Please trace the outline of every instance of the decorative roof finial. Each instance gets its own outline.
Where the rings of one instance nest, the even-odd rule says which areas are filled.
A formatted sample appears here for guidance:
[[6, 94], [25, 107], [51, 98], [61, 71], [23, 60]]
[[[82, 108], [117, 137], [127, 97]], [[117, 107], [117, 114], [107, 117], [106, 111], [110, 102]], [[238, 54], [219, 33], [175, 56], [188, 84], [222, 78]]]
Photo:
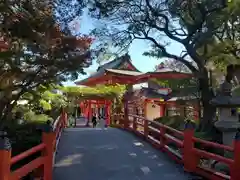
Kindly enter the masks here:
[[162, 69], [166, 67], [165, 66], [163, 62], [162, 62], [158, 65], [158, 69]]

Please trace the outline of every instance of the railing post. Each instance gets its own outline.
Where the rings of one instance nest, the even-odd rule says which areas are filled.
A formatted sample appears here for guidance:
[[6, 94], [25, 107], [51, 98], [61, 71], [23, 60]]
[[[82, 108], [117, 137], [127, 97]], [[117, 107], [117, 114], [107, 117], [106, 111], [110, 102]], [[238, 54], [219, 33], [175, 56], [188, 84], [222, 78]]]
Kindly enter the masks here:
[[63, 108], [61, 115], [60, 119], [61, 117], [63, 121], [63, 126], [65, 129], [68, 125], [68, 121], [67, 114]]
[[128, 129], [129, 125], [129, 119], [128, 114], [124, 114], [124, 129]]
[[194, 143], [193, 139], [195, 127], [195, 124], [191, 121], [187, 121], [185, 125], [184, 135], [183, 146], [183, 156], [184, 170], [188, 172], [194, 172], [196, 168], [198, 163], [198, 159], [196, 155], [193, 153]]
[[8, 135], [5, 132], [1, 131], [0, 132], [0, 180], [10, 180], [10, 168], [11, 152], [11, 145], [8, 138], [6, 136]]
[[137, 130], [137, 124], [136, 120], [137, 122], [137, 117], [134, 116], [133, 119], [133, 131], [136, 132]]
[[147, 138], [148, 138], [149, 131], [148, 130], [148, 120], [146, 119], [144, 119], [144, 137]]
[[160, 143], [159, 148], [164, 149], [166, 142], [165, 135], [166, 131], [166, 127], [165, 129], [164, 125], [161, 125], [159, 129], [160, 131]]
[[234, 144], [234, 154], [233, 158], [234, 162], [233, 163], [231, 167], [230, 165], [230, 172], [231, 178], [229, 179], [234, 180], [239, 180], [240, 178], [240, 170], [239, 172], [240, 166], [240, 158], [239, 154], [240, 150], [240, 132], [238, 129], [238, 132], [236, 134]]
[[128, 105], [128, 101], [125, 101], [124, 104], [124, 129], [128, 129], [129, 125], [129, 118]]
[[56, 140], [56, 136], [55, 132], [54, 132], [52, 127], [49, 122], [48, 122], [44, 128], [42, 135], [42, 141], [46, 146], [46, 147], [43, 152], [44, 160], [45, 158], [44, 165], [44, 171], [43, 180], [52, 180], [53, 174], [52, 176], [53, 170], [53, 163], [54, 151]]
[[116, 113], [114, 116], [114, 124], [115, 126], [119, 124], [119, 115]]
[[119, 119], [119, 123], [121, 127], [124, 127], [124, 121], [125, 117], [124, 114], [122, 114], [118, 117], [121, 117]]

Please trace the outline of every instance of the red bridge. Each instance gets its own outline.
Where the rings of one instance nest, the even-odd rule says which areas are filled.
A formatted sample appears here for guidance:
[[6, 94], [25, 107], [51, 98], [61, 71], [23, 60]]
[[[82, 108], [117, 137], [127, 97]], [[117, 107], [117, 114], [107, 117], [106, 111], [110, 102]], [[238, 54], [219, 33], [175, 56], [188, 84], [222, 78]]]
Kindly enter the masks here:
[[[234, 148], [202, 140], [194, 137], [194, 125], [190, 122], [187, 123], [183, 132], [171, 128], [135, 115], [114, 115], [115, 124], [111, 121], [111, 127], [103, 129], [101, 128], [66, 128], [67, 120], [67, 116], [64, 112], [55, 122], [51, 127], [49, 123], [45, 128], [42, 137], [42, 143], [14, 157], [11, 157], [11, 149], [6, 143], [0, 144], [1, 148], [0, 155], [0, 180], [18, 180], [25, 176], [31, 172], [35, 172], [36, 179], [51, 180], [65, 180], [69, 179], [74, 180], [83, 179], [83, 180], [106, 179], [122, 180], [145, 179], [152, 180], [161, 179], [165, 180], [177, 179], [181, 180], [198, 179], [225, 180], [225, 179], [240, 180], [240, 158], [239, 154], [240, 150], [239, 133], [236, 137]], [[230, 169], [230, 174], [226, 175], [206, 167], [200, 166], [200, 158], [212, 159], [229, 165]], [[234, 152], [234, 158], [230, 159], [217, 155], [195, 147], [196, 142], [208, 147], [215, 147]], [[41, 152], [41, 155], [32, 161], [15, 170], [11, 170], [11, 166], [37, 152]], [[173, 143], [179, 150], [177, 151], [170, 148], [169, 143]]]
[[[177, 179], [182, 180], [195, 180], [199, 179], [222, 180], [240, 180], [240, 133], [237, 133], [234, 143], [234, 147], [230, 147], [210, 142], [194, 137], [194, 124], [188, 121], [183, 132], [148, 119], [154, 118], [152, 109], [156, 109], [156, 117], [163, 116], [167, 108], [175, 106], [173, 100], [166, 98], [160, 102], [159, 92], [154, 94], [156, 95], [149, 97], [146, 92], [142, 108], [136, 107], [130, 109], [138, 109], [141, 115], [136, 116], [134, 111], [130, 112], [128, 106], [130, 101], [129, 96], [125, 96], [124, 107], [124, 114], [110, 115], [110, 107], [111, 101], [104, 101], [106, 120], [106, 124], [110, 126], [109, 128], [67, 128], [68, 119], [65, 112], [52, 124], [48, 124], [43, 128], [42, 139], [42, 143], [14, 157], [11, 157], [11, 149], [7, 137], [0, 139], [0, 180], [19, 180], [30, 173], [34, 174], [35, 179], [52, 180], [93, 180], [97, 179], [106, 180], [173, 180]], [[131, 85], [146, 81], [151, 78], [172, 78], [189, 77], [189, 74], [172, 72], [161, 67], [158, 72], [148, 73], [141, 73], [132, 65], [128, 55], [125, 55], [98, 68], [97, 73], [85, 80], [77, 83], [93, 86], [102, 82], [105, 84], [113, 84], [118, 83]], [[228, 165], [230, 171], [228, 175], [218, 172], [212, 166], [203, 166], [202, 159], [219, 162]], [[211, 153], [205, 150], [210, 147], [218, 148], [233, 153], [233, 158], [227, 158], [220, 155]], [[92, 113], [92, 105], [93, 101], [87, 101], [81, 105], [85, 116], [89, 119]], [[34, 154], [38, 154], [35, 159], [28, 163], [17, 169], [12, 169], [13, 165], [23, 160], [28, 158]], [[199, 112], [198, 107], [193, 105], [195, 112]], [[141, 99], [138, 93], [135, 99]], [[97, 108], [102, 104], [96, 103]], [[156, 103], [151, 106], [152, 100]], [[76, 124], [81, 123], [79, 119]], [[197, 120], [197, 115], [193, 115]]]

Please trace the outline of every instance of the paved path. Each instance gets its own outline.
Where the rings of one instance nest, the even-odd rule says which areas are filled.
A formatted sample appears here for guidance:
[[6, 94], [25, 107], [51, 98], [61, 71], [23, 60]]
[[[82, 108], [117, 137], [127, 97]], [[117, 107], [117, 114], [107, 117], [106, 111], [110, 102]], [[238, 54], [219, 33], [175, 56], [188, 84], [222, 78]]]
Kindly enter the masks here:
[[189, 175], [184, 173], [182, 167], [175, 164], [164, 154], [154, 148], [133, 135], [129, 133], [116, 129], [109, 128], [104, 130], [100, 128], [70, 128], [65, 130], [60, 141], [59, 148], [56, 158], [56, 162], [54, 170], [54, 180], [97, 180], [95, 179], [104, 180], [159, 180], [157, 179], [166, 180], [189, 180], [194, 179]]

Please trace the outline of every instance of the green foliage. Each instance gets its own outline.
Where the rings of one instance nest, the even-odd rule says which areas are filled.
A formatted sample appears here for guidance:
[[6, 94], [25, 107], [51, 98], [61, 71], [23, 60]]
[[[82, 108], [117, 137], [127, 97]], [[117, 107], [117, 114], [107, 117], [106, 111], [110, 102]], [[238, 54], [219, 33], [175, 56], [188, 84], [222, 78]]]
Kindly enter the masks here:
[[48, 111], [46, 110], [51, 110], [51, 108], [52, 108], [50, 103], [45, 100], [41, 99], [39, 102], [41, 107], [42, 107], [43, 110]]
[[173, 128], [176, 129], [180, 130], [180, 129], [182, 130], [184, 123], [185, 122], [183, 117], [177, 115], [175, 116], [165, 116], [154, 119], [154, 121], [158, 122], [165, 125]]
[[24, 118], [26, 121], [35, 122], [41, 122], [39, 123], [43, 122], [46, 122], [48, 120], [53, 120], [51, 117], [45, 114], [37, 114], [33, 111], [29, 110], [31, 111], [29, 111], [24, 114]]
[[99, 85], [101, 86], [91, 87], [77, 87], [79, 86], [65, 87], [61, 88], [61, 89], [67, 96], [71, 97], [75, 97], [79, 99], [86, 97], [91, 97], [91, 96], [106, 98], [114, 99], [115, 98], [121, 98], [123, 95], [126, 89], [127, 88], [123, 85], [109, 85], [111, 86]]
[[13, 113], [18, 112], [16, 111], [21, 112], [24, 114], [24, 118], [26, 121], [39, 122], [45, 122], [48, 120], [52, 120], [56, 118], [59, 114], [61, 110], [62, 107], [66, 107], [68, 105], [67, 98], [63, 95], [57, 94], [52, 91], [57, 87], [53, 85], [49, 85], [51, 86], [41, 86], [34, 91], [29, 92], [24, 94], [21, 98], [20, 100], [24, 100], [28, 103], [23, 104], [19, 104], [14, 108]]

